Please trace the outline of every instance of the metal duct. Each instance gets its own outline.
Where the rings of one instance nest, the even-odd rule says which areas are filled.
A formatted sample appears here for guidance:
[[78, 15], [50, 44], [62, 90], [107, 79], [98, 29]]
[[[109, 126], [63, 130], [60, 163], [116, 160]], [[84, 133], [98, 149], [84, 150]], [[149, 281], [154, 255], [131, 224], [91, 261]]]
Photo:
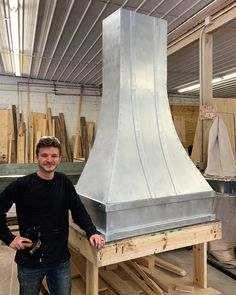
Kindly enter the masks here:
[[103, 94], [99, 125], [94, 146], [76, 188], [98, 228], [106, 237], [107, 241], [170, 228], [212, 220], [212, 198], [214, 194], [211, 188], [189, 158], [181, 144], [174, 127], [169, 107], [166, 84], [167, 68], [167, 23], [163, 20], [137, 13], [120, 9], [104, 20], [103, 27]]

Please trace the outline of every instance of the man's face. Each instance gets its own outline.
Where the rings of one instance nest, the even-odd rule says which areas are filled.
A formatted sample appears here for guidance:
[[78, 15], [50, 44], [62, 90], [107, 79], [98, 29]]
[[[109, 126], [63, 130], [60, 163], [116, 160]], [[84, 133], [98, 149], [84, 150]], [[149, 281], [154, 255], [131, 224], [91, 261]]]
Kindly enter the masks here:
[[37, 157], [38, 163], [40, 170], [47, 173], [54, 172], [56, 168], [60, 162], [61, 158], [59, 154], [59, 149], [55, 147], [43, 147], [39, 149], [39, 153]]

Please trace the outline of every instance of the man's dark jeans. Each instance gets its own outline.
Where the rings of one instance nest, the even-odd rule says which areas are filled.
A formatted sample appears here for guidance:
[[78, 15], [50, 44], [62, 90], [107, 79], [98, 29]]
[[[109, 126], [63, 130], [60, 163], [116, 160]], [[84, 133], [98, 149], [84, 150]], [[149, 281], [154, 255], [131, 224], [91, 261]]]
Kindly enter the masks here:
[[46, 277], [48, 288], [51, 295], [71, 295], [71, 280], [70, 265], [70, 261], [66, 261], [66, 262], [59, 265], [55, 267], [51, 267], [38, 269], [30, 268], [26, 268], [18, 265], [18, 278], [20, 286], [20, 290], [19, 295], [39, 295], [40, 290], [42, 281], [44, 277]]

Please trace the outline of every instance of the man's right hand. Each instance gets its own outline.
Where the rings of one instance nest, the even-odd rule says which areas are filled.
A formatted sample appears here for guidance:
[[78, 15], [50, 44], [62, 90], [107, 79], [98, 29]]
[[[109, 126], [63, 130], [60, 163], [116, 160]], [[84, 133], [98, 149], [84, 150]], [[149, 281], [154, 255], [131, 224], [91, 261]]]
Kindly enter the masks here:
[[9, 244], [9, 248], [10, 247], [15, 250], [24, 250], [26, 248], [24, 244], [24, 242], [27, 243], [31, 243], [33, 242], [29, 239], [24, 237], [16, 236], [13, 241]]

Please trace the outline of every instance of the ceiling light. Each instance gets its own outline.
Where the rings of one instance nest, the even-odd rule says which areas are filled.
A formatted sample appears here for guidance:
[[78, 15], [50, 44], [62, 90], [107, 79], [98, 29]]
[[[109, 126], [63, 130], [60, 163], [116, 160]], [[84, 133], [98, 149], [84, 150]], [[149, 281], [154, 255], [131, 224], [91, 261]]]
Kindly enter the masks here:
[[[221, 82], [235, 78], [236, 78], [236, 72], [230, 74], [228, 74], [224, 76], [222, 76], [215, 78], [212, 80], [212, 84], [214, 85], [218, 83], [222, 83]], [[198, 84], [200, 83], [196, 84], [182, 88], [178, 90], [179, 93], [190, 92], [188, 91], [198, 90], [200, 88], [200, 84]]]
[[9, 5], [10, 19], [11, 37], [12, 43], [13, 59], [14, 63], [15, 73], [16, 76], [20, 76], [21, 75], [20, 70], [20, 59], [19, 40], [19, 32], [18, 13], [18, 0], [9, 0]]
[[179, 93], [182, 93], [198, 89], [200, 88], [200, 84], [199, 83], [197, 84], [183, 88], [178, 90]]

